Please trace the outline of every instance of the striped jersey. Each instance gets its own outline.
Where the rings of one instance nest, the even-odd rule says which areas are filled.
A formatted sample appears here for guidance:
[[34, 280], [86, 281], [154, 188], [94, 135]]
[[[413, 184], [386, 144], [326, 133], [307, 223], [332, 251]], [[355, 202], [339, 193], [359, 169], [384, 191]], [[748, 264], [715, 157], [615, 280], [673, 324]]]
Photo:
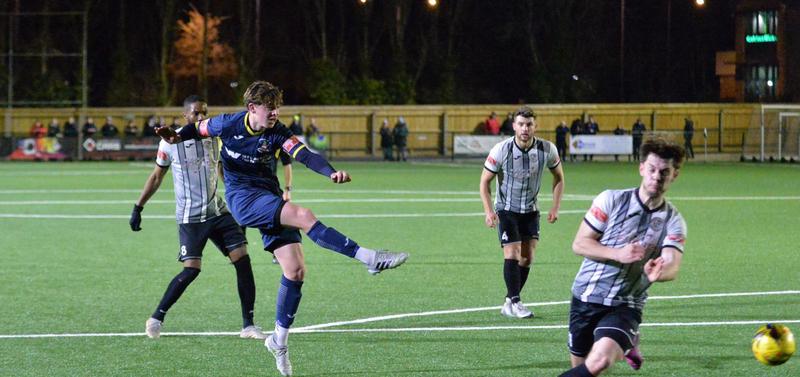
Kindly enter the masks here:
[[550, 169], [556, 168], [561, 163], [556, 147], [550, 141], [535, 138], [531, 146], [526, 150], [522, 150], [515, 142], [515, 138], [511, 137], [493, 146], [484, 164], [485, 169], [498, 175], [495, 202], [495, 211], [509, 211], [517, 213], [528, 213], [537, 211], [537, 197], [541, 184], [542, 175], [546, 167]]
[[683, 253], [687, 229], [685, 222], [676, 208], [667, 201], [655, 209], [649, 209], [640, 201], [637, 188], [623, 190], [606, 190], [595, 198], [591, 207], [584, 217], [584, 222], [601, 235], [599, 242], [606, 247], [621, 248], [631, 242], [639, 242], [645, 247], [645, 257], [636, 263], [624, 264], [614, 261], [599, 262], [585, 257], [575, 279], [572, 289], [573, 296], [584, 302], [613, 306], [625, 305], [642, 310], [647, 298], [646, 291], [651, 284], [645, 275], [643, 267], [648, 260], [659, 257], [663, 248], [672, 247]]
[[219, 141], [215, 138], [189, 140], [176, 144], [169, 144], [162, 140], [159, 145], [156, 162], [160, 167], [172, 167], [173, 184], [176, 202], [176, 219], [179, 224], [204, 222], [212, 218], [228, 212], [224, 200], [217, 193], [218, 177], [217, 168], [219, 164]]

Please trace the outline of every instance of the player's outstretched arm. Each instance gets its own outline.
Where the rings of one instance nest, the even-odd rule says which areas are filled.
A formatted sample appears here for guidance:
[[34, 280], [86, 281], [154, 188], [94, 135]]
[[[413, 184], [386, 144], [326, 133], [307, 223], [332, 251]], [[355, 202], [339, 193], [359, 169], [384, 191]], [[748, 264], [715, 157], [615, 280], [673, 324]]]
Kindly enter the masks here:
[[[296, 148], [294, 156], [296, 160], [302, 163], [310, 169], [324, 176], [328, 177], [337, 183], [344, 183], [350, 180], [346, 172], [340, 172], [347, 175], [347, 181], [337, 182], [335, 175], [339, 173], [330, 164], [325, 158], [315, 153], [309, 151], [304, 145], [301, 145]], [[343, 178], [340, 174], [339, 178]]]
[[157, 164], [145, 183], [143, 190], [134, 206], [129, 223], [132, 231], [141, 231], [141, 213], [145, 204], [159, 188], [168, 169], [160, 166]]

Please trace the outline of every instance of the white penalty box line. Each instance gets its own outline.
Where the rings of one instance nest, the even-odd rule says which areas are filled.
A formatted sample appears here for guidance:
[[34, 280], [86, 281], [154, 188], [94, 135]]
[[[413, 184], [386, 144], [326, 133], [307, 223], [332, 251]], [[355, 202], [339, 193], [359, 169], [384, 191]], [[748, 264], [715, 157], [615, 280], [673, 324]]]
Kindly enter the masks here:
[[[417, 327], [334, 329], [334, 327], [406, 318], [496, 310], [501, 306], [486, 307], [445, 310], [390, 315], [314, 325], [291, 329], [292, 333], [312, 334], [317, 333], [386, 333], [409, 332], [432, 332], [514, 330], [542, 330], [565, 329], [569, 326], [565, 324], [536, 325], [492, 326]], [[757, 325], [768, 323], [780, 323], [789, 324], [800, 323], [800, 319], [770, 319], [766, 320], [716, 321], [654, 323], [643, 323], [641, 327], [699, 327]], [[668, 296], [652, 296], [649, 300], [672, 300], [710, 298], [786, 295], [793, 295], [800, 294], [799, 290], [788, 290], [784, 291], [750, 292], [717, 293]], [[51, 334], [0, 334], [0, 339], [64, 338], [79, 337], [140, 337], [146, 335], [142, 333], [73, 333]], [[163, 332], [161, 336], [238, 336], [239, 332]], [[548, 306], [569, 304], [569, 301], [556, 301], [552, 302], [530, 303], [525, 306]]]

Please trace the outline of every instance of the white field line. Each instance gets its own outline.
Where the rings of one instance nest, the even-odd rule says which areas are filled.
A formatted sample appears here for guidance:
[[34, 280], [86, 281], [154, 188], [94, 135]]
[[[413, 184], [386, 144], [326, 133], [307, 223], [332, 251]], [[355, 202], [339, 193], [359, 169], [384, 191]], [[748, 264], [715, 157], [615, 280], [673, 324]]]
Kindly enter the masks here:
[[[484, 217], [484, 212], [476, 212], [472, 213], [399, 213], [377, 214], [317, 214], [316, 216], [323, 219], [332, 218], [346, 218], [350, 219], [373, 218], [410, 218], [433, 217]], [[92, 215], [66, 214], [28, 214], [0, 213], [0, 218], [39, 219], [84, 219], [88, 220], [97, 219], [129, 219], [130, 215], [108, 215], [104, 214]], [[144, 215], [142, 219], [166, 219], [175, 220], [175, 215]], [[563, 214], [582, 214], [587, 211], [581, 210], [565, 210], [558, 213]]]
[[[435, 198], [427, 197], [425, 198], [329, 198], [305, 199], [293, 199], [294, 203], [455, 203], [459, 202], [468, 203], [479, 203], [480, 199], [476, 197], [468, 198]], [[130, 204], [133, 199], [123, 199], [121, 200], [8, 200], [0, 201], [0, 206], [24, 206], [47, 205], [105, 205]], [[671, 201], [761, 201], [767, 200], [786, 201], [800, 200], [800, 196], [774, 196], [772, 197], [684, 197], [670, 198]], [[562, 201], [588, 201], [594, 198], [577, 196], [563, 198]], [[147, 204], [174, 204], [174, 200], [149, 200]], [[552, 201], [551, 197], [544, 196], [539, 198], [540, 203]]]
[[[331, 194], [346, 195], [351, 194], [360, 195], [367, 194], [390, 195], [449, 195], [477, 197], [477, 191], [445, 191], [423, 190], [367, 190], [357, 189], [353, 190], [347, 189], [297, 189], [293, 192], [300, 194]], [[0, 195], [39, 194], [85, 194], [108, 193], [140, 193], [142, 189], [7, 189], [0, 191]], [[790, 196], [683, 196], [667, 197], [673, 201], [739, 201], [746, 200], [750, 201], [773, 200], [800, 200], [800, 196]], [[595, 199], [596, 194], [565, 194], [562, 201], [586, 201]], [[539, 196], [539, 200], [552, 200], [552, 196], [543, 194]], [[310, 200], [333, 201], [333, 199], [308, 199]], [[218, 192], [224, 192], [223, 188]], [[394, 199], [399, 201], [403, 199]]]
[[[565, 324], [521, 326], [488, 326], [424, 327], [368, 329], [327, 329], [331, 327], [401, 318], [493, 310], [498, 310], [500, 306], [472, 308], [401, 314], [368, 318], [357, 320], [331, 323], [294, 328], [290, 332], [297, 333], [315, 333], [398, 332], [468, 331], [503, 330], [533, 330], [564, 329], [569, 327]], [[686, 327], [756, 325], [767, 323], [800, 323], [800, 320], [790, 319], [770, 319], [766, 320], [724, 321], [682, 322], [658, 323], [642, 323], [642, 327]], [[0, 339], [45, 338], [80, 337], [136, 337], [145, 336], [145, 333], [66, 333], [62, 334], [0, 334]], [[656, 300], [685, 299], [777, 295], [800, 294], [800, 291], [769, 291], [767, 292], [747, 292], [704, 294], [669, 296], [654, 296], [649, 298]], [[238, 336], [239, 332], [163, 332], [161, 336]], [[556, 301], [554, 302], [532, 303], [525, 306], [536, 306], [565, 305], [570, 301]]]
[[[315, 329], [349, 325], [403, 318], [430, 316], [444, 314], [454, 314], [470, 312], [483, 311], [499, 310], [502, 306], [492, 306], [490, 307], [485, 307], [449, 310], [399, 314], [359, 319], [349, 321], [345, 321], [314, 325], [298, 328], [296, 330], [309, 329]], [[647, 300], [662, 300], [685, 299], [753, 296], [783, 295], [800, 294], [800, 291], [794, 290], [786, 291], [748, 292], [724, 293], [702, 294], [675, 296], [651, 296]], [[532, 303], [524, 305], [532, 307], [569, 304], [571, 301], [555, 301], [554, 302]]]

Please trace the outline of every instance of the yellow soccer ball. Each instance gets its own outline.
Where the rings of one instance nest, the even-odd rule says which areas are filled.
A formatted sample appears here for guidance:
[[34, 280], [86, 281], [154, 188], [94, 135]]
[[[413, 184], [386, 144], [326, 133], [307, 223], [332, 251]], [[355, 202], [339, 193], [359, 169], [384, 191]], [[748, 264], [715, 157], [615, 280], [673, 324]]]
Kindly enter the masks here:
[[779, 324], [767, 324], [760, 327], [753, 338], [752, 343], [752, 351], [756, 359], [763, 364], [771, 366], [779, 365], [785, 363], [792, 356], [796, 349], [796, 345], [793, 333], [786, 326]]

